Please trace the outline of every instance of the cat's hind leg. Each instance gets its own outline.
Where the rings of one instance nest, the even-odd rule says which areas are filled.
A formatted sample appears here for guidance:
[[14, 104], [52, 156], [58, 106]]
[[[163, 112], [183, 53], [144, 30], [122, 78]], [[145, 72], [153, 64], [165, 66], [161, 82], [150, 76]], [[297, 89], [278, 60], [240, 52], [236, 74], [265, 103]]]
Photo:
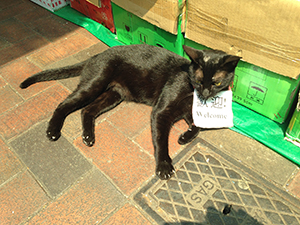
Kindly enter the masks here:
[[190, 142], [195, 138], [196, 138], [199, 133], [201, 129], [200, 127], [196, 127], [193, 123], [192, 115], [189, 111], [183, 118], [189, 126], [188, 130], [183, 133], [179, 136], [178, 142], [181, 146], [182, 145], [186, 144]]
[[181, 118], [179, 119], [183, 118], [188, 125], [189, 126], [188, 130], [183, 133], [179, 136], [178, 142], [181, 146], [182, 145], [186, 144], [192, 141], [199, 133], [201, 129], [193, 124], [192, 111], [193, 98], [191, 94], [190, 93], [186, 99], [185, 97], [185, 101], [180, 101], [180, 103], [177, 108], [179, 110], [181, 110], [182, 111], [178, 113], [181, 114]]
[[100, 85], [98, 85], [102, 82], [97, 82], [96, 84], [91, 83], [86, 83], [78, 86], [76, 90], [72, 93], [62, 102], [58, 106], [55, 110], [49, 122], [47, 130], [47, 136], [49, 140], [54, 141], [58, 140], [61, 135], [61, 130], [66, 117], [73, 112], [82, 108], [86, 106], [95, 100], [99, 96], [103, 93], [103, 91], [106, 87], [104, 82]]
[[90, 147], [94, 145], [95, 139], [94, 129], [95, 127], [95, 119], [102, 114], [114, 108], [121, 103], [124, 99], [122, 95], [116, 91], [109, 89], [109, 90], [105, 92], [101, 95], [93, 102], [87, 106], [81, 111], [82, 125], [83, 131], [82, 135], [83, 143], [88, 146]]

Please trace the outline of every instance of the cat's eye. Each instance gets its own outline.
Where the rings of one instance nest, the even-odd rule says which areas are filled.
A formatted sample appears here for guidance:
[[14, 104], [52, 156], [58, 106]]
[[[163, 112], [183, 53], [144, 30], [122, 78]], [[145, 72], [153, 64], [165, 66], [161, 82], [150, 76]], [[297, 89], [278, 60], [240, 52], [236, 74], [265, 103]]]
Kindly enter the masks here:
[[217, 82], [219, 83], [215, 83], [215, 86], [220, 86], [221, 84], [221, 82]]

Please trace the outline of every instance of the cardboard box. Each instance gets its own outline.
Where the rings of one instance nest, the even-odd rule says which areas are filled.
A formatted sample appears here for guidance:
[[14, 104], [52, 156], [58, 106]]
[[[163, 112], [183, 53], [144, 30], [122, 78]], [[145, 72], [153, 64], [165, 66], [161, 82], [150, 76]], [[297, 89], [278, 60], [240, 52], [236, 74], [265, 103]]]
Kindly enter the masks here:
[[113, 3], [112, 4], [112, 8], [115, 25], [116, 29], [116, 33], [119, 40], [128, 45], [133, 44], [146, 44], [153, 45], [165, 48], [178, 54], [181, 55], [183, 54], [183, 50], [182, 46], [183, 42], [183, 37], [181, 33], [175, 35], [155, 26], [133, 14]]
[[111, 32], [115, 33], [115, 29], [112, 12], [111, 1], [109, 0], [99, 0], [98, 3], [98, 5], [91, 4], [88, 0], [87, 4], [89, 9], [89, 17], [94, 20], [98, 22], [108, 28]]
[[182, 13], [184, 4], [185, 4], [185, 0], [148, 0], [144, 1], [138, 0], [112, 0], [112, 2], [129, 12], [156, 26], [169, 32], [173, 34], [177, 34], [178, 20], [179, 15]]
[[299, 36], [300, 32], [300, 1], [273, 0], [271, 1], [225, 0], [206, 1], [192, 0], [187, 0], [187, 7], [186, 28], [185, 32], [186, 38], [214, 49], [219, 49], [235, 55], [241, 56], [243, 60], [258, 66], [282, 75], [296, 79], [300, 72], [300, 40]]
[[93, 0], [85, 1], [87, 0], [71, 0], [71, 7], [82, 13], [87, 16], [101, 24], [108, 28], [111, 32], [115, 33], [115, 28], [112, 13], [111, 5], [111, 1], [109, 0], [101, 0], [97, 1]]
[[240, 61], [236, 68], [232, 90], [233, 92], [233, 100], [275, 121], [282, 124], [287, 118], [293, 102], [296, 96], [299, 85], [300, 77], [296, 80], [289, 77], [283, 76], [243, 61]]
[[55, 11], [69, 4], [70, 2], [70, 0], [30, 0], [33, 2], [53, 12], [54, 11]]
[[[236, 67], [234, 81], [232, 86], [233, 96], [233, 101], [237, 102], [279, 123], [283, 123], [287, 118], [298, 90], [300, 82], [300, 78], [296, 80], [289, 77], [283, 76], [246, 62], [240, 61]], [[187, 39], [185, 39], [184, 44], [200, 50], [208, 49], [207, 47]], [[189, 58], [185, 55], [186, 58]]]
[[101, 7], [101, 1], [103, 0], [86, 0], [96, 6]]
[[87, 5], [85, 0], [70, 0], [71, 6], [74, 9], [89, 17], [90, 17], [89, 13], [89, 9]]
[[290, 121], [286, 131], [286, 137], [285, 139], [291, 142], [299, 147], [300, 147], [300, 93], [298, 96], [298, 103], [296, 108]]

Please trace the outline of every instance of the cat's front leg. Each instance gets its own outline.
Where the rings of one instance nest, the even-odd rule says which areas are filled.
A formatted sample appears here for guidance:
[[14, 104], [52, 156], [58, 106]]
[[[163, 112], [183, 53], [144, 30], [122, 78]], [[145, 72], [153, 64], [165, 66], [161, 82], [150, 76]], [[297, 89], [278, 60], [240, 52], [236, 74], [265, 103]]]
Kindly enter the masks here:
[[151, 123], [152, 139], [154, 147], [155, 152], [156, 166], [156, 174], [160, 179], [165, 180], [170, 178], [175, 172], [171, 159], [168, 152], [168, 140], [170, 131], [172, 124], [171, 119], [166, 116], [162, 114], [164, 113], [158, 113], [154, 109], [151, 116]]

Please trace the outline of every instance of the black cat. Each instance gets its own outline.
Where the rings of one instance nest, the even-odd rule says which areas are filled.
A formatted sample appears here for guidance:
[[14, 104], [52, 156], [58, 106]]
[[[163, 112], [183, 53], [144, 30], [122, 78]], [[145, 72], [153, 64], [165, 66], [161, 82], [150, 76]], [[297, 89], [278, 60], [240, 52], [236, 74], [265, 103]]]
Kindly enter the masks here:
[[180, 119], [184, 119], [190, 128], [179, 137], [178, 144], [186, 144], [195, 138], [201, 129], [194, 126], [192, 116], [192, 104], [194, 87], [198, 92], [201, 98], [205, 100], [222, 90], [226, 90], [233, 79], [235, 68], [241, 57], [229, 55], [224, 52], [215, 50], [206, 50], [200, 51], [187, 46], [183, 47], [191, 61], [162, 48], [146, 45], [132, 45], [130, 46], [120, 46], [111, 48], [80, 63], [62, 68], [43, 71], [28, 78], [20, 84], [20, 88], [25, 88], [37, 82], [63, 79], [77, 76], [81, 76], [77, 89], [65, 99], [55, 110], [48, 126], [47, 135], [50, 140], [55, 141], [60, 137], [63, 124], [66, 117], [71, 113], [82, 108], [83, 142], [88, 146], [92, 146], [95, 140], [94, 129], [95, 118], [115, 107], [123, 101], [131, 101], [152, 106], [151, 122], [152, 138], [155, 151], [156, 167], [156, 174], [162, 179], [168, 179], [174, 172], [171, 159], [168, 153], [168, 139], [170, 130], [173, 124]]

